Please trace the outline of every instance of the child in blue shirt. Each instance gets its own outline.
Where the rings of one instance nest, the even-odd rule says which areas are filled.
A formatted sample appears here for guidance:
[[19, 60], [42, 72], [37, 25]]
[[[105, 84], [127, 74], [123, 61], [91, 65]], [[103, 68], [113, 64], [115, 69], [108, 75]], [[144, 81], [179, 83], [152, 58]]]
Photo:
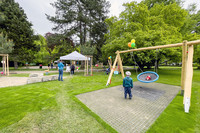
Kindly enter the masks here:
[[133, 87], [133, 81], [131, 77], [130, 78], [131, 72], [129, 71], [126, 72], [126, 76], [123, 80], [123, 84], [124, 90], [125, 100], [127, 97], [127, 92], [129, 96], [129, 99], [132, 99], [132, 95], [131, 90]]

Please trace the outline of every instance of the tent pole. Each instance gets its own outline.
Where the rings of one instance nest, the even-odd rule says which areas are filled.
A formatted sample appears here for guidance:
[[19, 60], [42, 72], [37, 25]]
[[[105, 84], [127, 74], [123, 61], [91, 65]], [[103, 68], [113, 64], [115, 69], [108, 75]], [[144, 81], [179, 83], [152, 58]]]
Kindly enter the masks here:
[[84, 72], [84, 76], [86, 76], [86, 59], [85, 61]]
[[90, 61], [91, 69], [91, 76], [93, 76], [93, 57], [92, 55], [90, 59], [92, 60], [90, 60], [91, 62]]
[[9, 55], [7, 53], [7, 74], [9, 77], [9, 61], [8, 57]]
[[6, 61], [6, 56], [4, 56], [4, 63], [5, 75], [7, 74]]
[[87, 58], [87, 77], [88, 75], [88, 56]]

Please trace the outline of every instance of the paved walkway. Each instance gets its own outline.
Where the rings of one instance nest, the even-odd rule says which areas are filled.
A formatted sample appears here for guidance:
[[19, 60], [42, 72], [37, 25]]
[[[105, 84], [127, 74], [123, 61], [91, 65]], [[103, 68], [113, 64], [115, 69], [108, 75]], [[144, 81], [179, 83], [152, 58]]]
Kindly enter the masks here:
[[27, 81], [28, 77], [0, 77], [0, 88], [4, 87], [15, 86], [23, 85], [27, 84]]
[[[27, 81], [28, 77], [14, 77], [0, 76], [0, 88], [4, 87], [15, 86], [23, 85], [27, 84]], [[10, 74], [20, 74], [25, 73], [29, 74], [34, 73], [44, 73], [44, 71], [10, 71]], [[54, 72], [58, 72], [56, 71], [51, 71]], [[63, 78], [65, 78], [64, 76]]]
[[122, 98], [124, 95], [122, 86], [118, 86], [104, 89], [96, 91], [83, 94], [77, 96], [83, 103], [110, 125], [120, 133], [134, 133], [145, 132], [154, 122], [163, 111], [173, 99], [177, 94], [181, 87], [169, 85], [157, 83], [148, 83], [134, 82], [133, 96], [132, 100]]

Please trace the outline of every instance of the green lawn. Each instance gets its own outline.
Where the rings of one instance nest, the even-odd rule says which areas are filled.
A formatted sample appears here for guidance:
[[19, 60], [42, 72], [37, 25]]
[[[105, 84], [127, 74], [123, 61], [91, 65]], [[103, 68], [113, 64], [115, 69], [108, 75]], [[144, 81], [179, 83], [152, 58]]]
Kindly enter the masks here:
[[[83, 77], [83, 73], [77, 73], [73, 76], [69, 76], [69, 74], [63, 74], [68, 78], [64, 78], [64, 82], [55, 81], [32, 84], [22, 86], [14, 87], [0, 88], [0, 132], [70, 132], [117, 132], [107, 124], [98, 116], [89, 109], [76, 98], [75, 95], [100, 89], [106, 88], [107, 77], [109, 76], [102, 72], [96, 73], [92, 76]], [[177, 96], [156, 121], [148, 131], [149, 132], [196, 132], [200, 132], [200, 121], [196, 121], [200, 119], [199, 95], [200, 91], [200, 70], [194, 70], [192, 94], [192, 103], [189, 114], [184, 113], [183, 104], [183, 97], [178, 94]], [[175, 85], [180, 85], [180, 79], [181, 69], [169, 69], [163, 68], [159, 70], [160, 79], [157, 82]], [[108, 87], [119, 85], [122, 83], [121, 75], [114, 75], [112, 79], [112, 84]], [[136, 76], [133, 71], [133, 79], [136, 80]]]
[[[171, 103], [164, 111], [152, 126], [148, 131], [148, 133], [161, 133], [159, 132], [166, 133], [177, 133], [181, 132], [188, 133], [199, 133], [200, 131], [200, 103], [199, 105], [200, 97], [200, 80], [199, 75], [200, 77], [200, 71], [198, 70], [194, 70], [193, 80], [192, 91], [192, 95], [190, 111], [188, 114], [183, 111], [183, 96], [180, 95], [180, 91], [179, 93]], [[180, 87], [180, 81], [181, 77], [179, 76], [181, 72], [181, 70], [170, 70], [172, 69], [165, 71], [160, 71], [159, 75], [160, 75], [159, 83], [163, 83], [175, 85], [179, 85]]]

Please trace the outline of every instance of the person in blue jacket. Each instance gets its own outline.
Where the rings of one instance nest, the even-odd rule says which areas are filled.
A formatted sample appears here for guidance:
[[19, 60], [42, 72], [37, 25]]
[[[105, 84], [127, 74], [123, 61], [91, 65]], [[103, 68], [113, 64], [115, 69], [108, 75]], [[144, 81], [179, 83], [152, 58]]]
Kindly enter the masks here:
[[64, 63], [63, 65], [62, 61], [61, 59], [58, 65], [59, 73], [59, 75], [58, 80], [61, 81], [63, 81], [63, 71]]
[[131, 77], [130, 78], [131, 73], [132, 72], [128, 71], [126, 72], [126, 76], [123, 80], [124, 94], [126, 100], [127, 96], [127, 92], [129, 96], [129, 99], [132, 99], [132, 95], [131, 90], [133, 87], [133, 81]]

